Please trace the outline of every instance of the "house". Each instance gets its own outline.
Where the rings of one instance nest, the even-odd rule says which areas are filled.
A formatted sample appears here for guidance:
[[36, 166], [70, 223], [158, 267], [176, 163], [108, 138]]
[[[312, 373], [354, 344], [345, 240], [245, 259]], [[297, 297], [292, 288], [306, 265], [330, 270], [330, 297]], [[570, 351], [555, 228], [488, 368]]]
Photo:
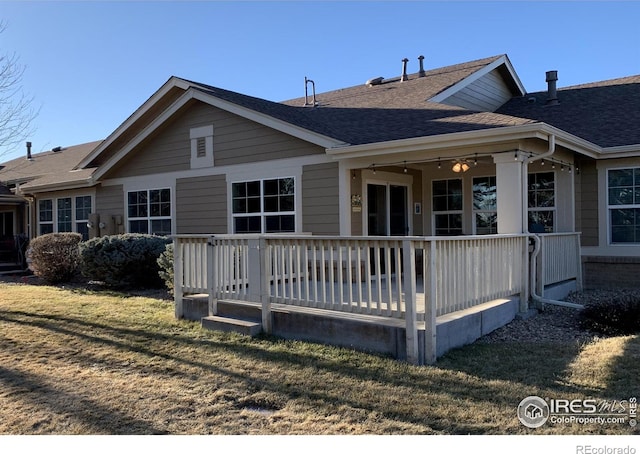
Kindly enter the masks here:
[[[5, 163], [0, 171], [0, 181], [12, 191], [0, 200], [4, 239], [22, 232], [30, 237], [47, 232], [73, 230], [88, 236], [122, 232], [144, 232], [162, 234], [280, 232], [305, 232], [334, 235], [445, 235], [535, 232], [581, 232], [586, 286], [633, 285], [640, 266], [640, 201], [634, 196], [640, 184], [640, 76], [556, 89], [557, 72], [547, 72], [549, 91], [527, 94], [506, 54], [426, 71], [421, 57], [417, 73], [407, 73], [407, 60], [399, 77], [376, 77], [354, 87], [317, 94], [313, 82], [313, 93], [280, 104], [172, 77], [104, 141], [40, 153]], [[525, 186], [522, 182], [522, 173], [529, 174]]]
[[[558, 71], [546, 72], [547, 91], [527, 93], [507, 55], [501, 55], [441, 68], [425, 69], [422, 55], [416, 72], [409, 72], [407, 58], [398, 77], [375, 77], [349, 88], [316, 94], [314, 82], [305, 78], [305, 95], [285, 102], [273, 102], [173, 76], [103, 141], [31, 155], [5, 163], [0, 170], [0, 179], [10, 191], [0, 197], [0, 213], [5, 237], [22, 233], [30, 237], [48, 232], [77, 231], [88, 237], [127, 232], [167, 235], [302, 234], [348, 238], [413, 237], [482, 238], [540, 234], [571, 235], [564, 246], [573, 248], [574, 236], [581, 239], [576, 251], [581, 257], [585, 287], [636, 286], [640, 264], [640, 76], [557, 89]], [[399, 251], [401, 243], [389, 243], [367, 259], [315, 259], [313, 263], [334, 260], [333, 268], [322, 265], [319, 273], [358, 274], [368, 261], [378, 275], [411, 265], [399, 254], [390, 260], [386, 251]], [[558, 246], [547, 246], [545, 260], [573, 255]], [[454, 270], [445, 280], [461, 275], [460, 287], [471, 268]], [[566, 277], [542, 278], [541, 294], [546, 284], [562, 282]], [[512, 266], [528, 270], [527, 258], [518, 257]], [[516, 291], [528, 299], [527, 281]], [[519, 254], [511, 252], [508, 259], [495, 255], [502, 265]], [[419, 243], [420, 254], [428, 255], [426, 243]], [[296, 281], [283, 271], [282, 283]], [[293, 268], [283, 258], [281, 270]]]

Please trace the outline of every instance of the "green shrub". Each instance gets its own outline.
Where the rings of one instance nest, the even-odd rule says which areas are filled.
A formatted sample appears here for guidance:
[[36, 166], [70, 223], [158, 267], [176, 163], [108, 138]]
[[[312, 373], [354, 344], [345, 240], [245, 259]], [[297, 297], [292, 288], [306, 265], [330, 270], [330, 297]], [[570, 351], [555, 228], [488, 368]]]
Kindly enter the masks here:
[[160, 278], [164, 281], [165, 285], [170, 292], [174, 291], [173, 290], [174, 278], [174, 262], [173, 243], [166, 244], [165, 250], [160, 256], [157, 261], [159, 268], [159, 274]]
[[585, 308], [582, 312], [582, 322], [585, 327], [604, 334], [613, 335], [617, 335], [632, 334], [640, 332], [640, 295], [631, 293], [613, 293], [610, 297], [601, 299], [585, 304]]
[[161, 287], [163, 282], [159, 275], [158, 257], [165, 251], [166, 246], [171, 240], [166, 237], [142, 234], [123, 234], [94, 238], [81, 244], [80, 250], [81, 268], [82, 273], [89, 279], [103, 282], [105, 285], [118, 288], [134, 287], [149, 288], [156, 288]]
[[79, 245], [82, 240], [82, 236], [77, 233], [67, 232], [65, 233], [54, 233], [42, 235], [32, 240], [29, 249], [30, 267], [34, 274], [49, 283], [55, 284], [68, 281], [75, 276], [78, 270], [79, 262]]

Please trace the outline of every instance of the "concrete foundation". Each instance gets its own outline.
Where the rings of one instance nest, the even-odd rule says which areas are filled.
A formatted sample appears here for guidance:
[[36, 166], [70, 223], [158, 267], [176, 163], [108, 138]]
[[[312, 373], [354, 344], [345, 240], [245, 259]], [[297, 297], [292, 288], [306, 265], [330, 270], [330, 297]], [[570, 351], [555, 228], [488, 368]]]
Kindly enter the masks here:
[[[322, 343], [390, 356], [400, 360], [406, 359], [406, 341], [405, 322], [401, 320], [307, 308], [274, 304], [272, 308], [272, 334], [281, 338]], [[436, 353], [438, 358], [448, 351], [468, 344], [513, 320], [518, 312], [519, 298], [514, 297], [506, 299], [499, 299], [464, 310], [438, 317], [436, 321]], [[212, 323], [208, 313], [207, 295], [197, 295], [184, 299], [185, 317], [192, 320], [202, 320], [203, 327], [211, 329], [219, 329], [225, 318], [229, 319], [224, 331], [236, 331], [251, 335], [257, 334], [257, 330], [246, 331], [245, 322], [256, 322], [261, 320], [261, 306], [256, 303], [233, 301], [219, 301], [216, 323]], [[424, 324], [420, 324], [418, 332], [419, 357], [424, 364]]]

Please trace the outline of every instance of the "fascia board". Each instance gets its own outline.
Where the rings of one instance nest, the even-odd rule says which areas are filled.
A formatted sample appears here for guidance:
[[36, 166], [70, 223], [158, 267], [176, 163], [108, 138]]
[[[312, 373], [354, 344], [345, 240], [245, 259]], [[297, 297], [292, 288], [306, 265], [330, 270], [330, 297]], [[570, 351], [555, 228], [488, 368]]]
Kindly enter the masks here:
[[525, 139], [532, 139], [548, 140], [549, 135], [556, 135], [556, 144], [596, 158], [601, 150], [598, 146], [544, 123], [535, 123], [526, 125], [487, 129], [441, 135], [422, 137], [401, 140], [328, 149], [327, 154], [338, 160], [343, 159], [376, 156], [380, 155], [437, 149], [446, 149], [478, 145], [502, 143]]
[[326, 149], [343, 145], [344, 143], [306, 130], [269, 116], [220, 99], [196, 89], [190, 88], [161, 114], [115, 154], [93, 174], [93, 182], [98, 181], [103, 175], [154, 131], [164, 123], [189, 101], [195, 99], [226, 111], [230, 112], [301, 139], [318, 145]]
[[107, 148], [130, 127], [145, 113], [173, 88], [176, 87], [181, 88], [186, 91], [190, 85], [182, 79], [173, 76], [132, 114], [95, 149], [78, 164], [75, 168], [83, 168], [87, 166]]
[[320, 134], [319, 134], [265, 114], [255, 111], [221, 99], [201, 91], [195, 91], [194, 98], [213, 106], [237, 115], [308, 142], [315, 144], [324, 148], [331, 148], [345, 145], [345, 143], [336, 139]]
[[451, 96], [500, 66], [504, 64], [517, 86], [521, 96], [525, 94], [526, 92], [522, 83], [516, 73], [513, 67], [506, 56], [501, 56], [493, 62], [478, 70], [457, 83], [429, 99], [429, 101], [438, 103], [442, 102]]

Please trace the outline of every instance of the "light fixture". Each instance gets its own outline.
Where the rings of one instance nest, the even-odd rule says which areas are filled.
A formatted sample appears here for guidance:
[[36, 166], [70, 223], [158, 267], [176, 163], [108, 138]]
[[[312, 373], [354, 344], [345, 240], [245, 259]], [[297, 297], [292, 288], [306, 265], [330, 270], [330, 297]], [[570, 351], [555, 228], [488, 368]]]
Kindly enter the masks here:
[[474, 159], [474, 167], [478, 165], [477, 154], [476, 152]]
[[518, 159], [518, 153], [517, 149], [514, 153], [514, 160], [517, 161]]
[[373, 174], [375, 175], [376, 173], [375, 164], [372, 164]]
[[407, 173], [406, 161], [404, 161], [404, 167], [403, 172], [406, 173]]
[[437, 165], [438, 169], [441, 169], [441, 165], [440, 158], [438, 158], [438, 167]]
[[452, 171], [456, 173], [464, 172], [468, 171], [470, 167], [466, 162], [467, 161], [456, 161], [452, 167]]
[[356, 179], [356, 175], [355, 170], [352, 170], [352, 179], [354, 180]]
[[544, 158], [541, 162], [541, 166], [544, 166], [545, 164]]

